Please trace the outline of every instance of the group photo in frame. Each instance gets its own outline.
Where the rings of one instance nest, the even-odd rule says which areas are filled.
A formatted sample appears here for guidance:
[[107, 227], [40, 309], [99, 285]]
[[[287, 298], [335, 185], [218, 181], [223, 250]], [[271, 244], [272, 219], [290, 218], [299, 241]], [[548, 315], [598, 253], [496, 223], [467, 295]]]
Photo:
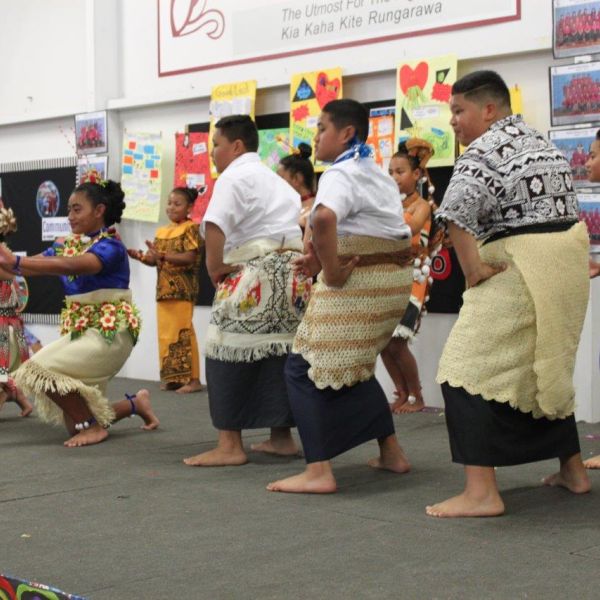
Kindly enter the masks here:
[[591, 128], [574, 128], [549, 131], [549, 138], [554, 144], [563, 154], [568, 161], [572, 169], [574, 186], [577, 188], [593, 188], [600, 187], [600, 182], [589, 182], [585, 165], [588, 159], [592, 142], [596, 140], [596, 133], [600, 127], [596, 126]]
[[551, 108], [551, 126], [559, 126], [600, 121], [600, 60], [588, 63], [550, 67], [549, 72]]
[[578, 196], [580, 220], [585, 222], [588, 229], [590, 240], [591, 251], [596, 253], [600, 251], [600, 194], [594, 193], [580, 193]]
[[553, 53], [555, 58], [561, 58], [600, 53], [600, 0], [553, 0]]
[[95, 154], [101, 154], [107, 152], [108, 148], [107, 137], [107, 115], [106, 111], [99, 111], [97, 112], [87, 113], [75, 115], [75, 125], [76, 147], [78, 155]]

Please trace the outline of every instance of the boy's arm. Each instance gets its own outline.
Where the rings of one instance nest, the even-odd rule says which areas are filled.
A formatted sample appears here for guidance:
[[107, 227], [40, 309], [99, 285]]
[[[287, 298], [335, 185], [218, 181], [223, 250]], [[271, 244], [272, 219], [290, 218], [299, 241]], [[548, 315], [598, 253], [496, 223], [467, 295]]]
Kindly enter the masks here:
[[321, 265], [325, 284], [332, 287], [342, 287], [345, 283], [359, 260], [357, 255], [341, 265], [337, 252], [337, 217], [335, 212], [323, 205], [318, 205], [312, 217], [312, 242]]
[[225, 264], [223, 260], [225, 241], [225, 235], [221, 229], [215, 224], [211, 222], [205, 222], [205, 235], [206, 263], [208, 274], [214, 286], [217, 287], [218, 285], [227, 274], [239, 270], [238, 266]]
[[505, 264], [489, 264], [482, 261], [479, 252], [475, 237], [452, 222], [448, 222], [448, 228], [449, 236], [455, 250], [468, 287], [472, 287], [486, 280], [507, 268]]

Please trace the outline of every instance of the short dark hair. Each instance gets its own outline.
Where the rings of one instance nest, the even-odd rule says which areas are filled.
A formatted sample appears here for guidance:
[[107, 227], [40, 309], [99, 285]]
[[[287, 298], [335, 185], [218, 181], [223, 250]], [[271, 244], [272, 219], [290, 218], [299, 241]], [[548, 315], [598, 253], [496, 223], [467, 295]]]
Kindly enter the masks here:
[[174, 187], [171, 192], [173, 194], [178, 194], [183, 197], [188, 204], [193, 204], [197, 198], [199, 194], [198, 190], [196, 188], [180, 187]]
[[480, 103], [485, 99], [493, 99], [500, 105], [504, 106], [510, 109], [510, 93], [506, 84], [499, 74], [494, 71], [488, 70], [479, 70], [468, 74], [456, 81], [452, 87], [452, 95], [463, 94], [467, 100]]
[[258, 132], [255, 122], [247, 115], [231, 115], [222, 118], [214, 125], [228, 141], [232, 142], [238, 139], [242, 141], [245, 147], [248, 152], [257, 152], [259, 143]]
[[280, 161], [281, 166], [292, 175], [299, 173], [302, 175], [305, 186], [312, 190], [314, 183], [314, 169], [310, 159], [312, 153], [312, 149], [310, 145], [301, 142], [298, 147], [298, 152], [284, 157]]
[[369, 115], [367, 109], [360, 103], [351, 99], [340, 99], [331, 101], [323, 107], [322, 112], [328, 114], [336, 129], [340, 129], [347, 126], [354, 126], [357, 139], [361, 142], [366, 142], [369, 130]]

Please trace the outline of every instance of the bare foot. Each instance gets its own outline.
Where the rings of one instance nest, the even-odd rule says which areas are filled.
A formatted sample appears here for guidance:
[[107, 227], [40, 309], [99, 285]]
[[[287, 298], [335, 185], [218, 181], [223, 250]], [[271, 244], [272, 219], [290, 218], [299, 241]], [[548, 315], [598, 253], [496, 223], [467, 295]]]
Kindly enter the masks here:
[[593, 457], [583, 462], [583, 465], [588, 469], [600, 469], [600, 455]]
[[310, 475], [306, 470], [301, 474], [267, 484], [266, 489], [273, 492], [325, 494], [337, 492], [337, 485], [334, 477], [331, 473], [319, 475], [315, 477]]
[[161, 383], [160, 388], [161, 391], [175, 391], [182, 387], [182, 384], [178, 383], [168, 382], [170, 383]]
[[285, 440], [279, 439], [275, 440], [272, 438], [259, 443], [253, 444], [250, 447], [252, 451], [281, 456], [299, 456], [299, 450], [291, 435], [290, 438]]
[[411, 470], [411, 466], [404, 452], [400, 448], [400, 452], [396, 453], [383, 452], [380, 456], [369, 460], [367, 463], [370, 467], [378, 469], [386, 470], [400, 474], [409, 472]]
[[[402, 414], [419, 412], [423, 410], [425, 406], [423, 399], [419, 396], [409, 396], [409, 400], [405, 403], [398, 409], [397, 414]], [[414, 398], [414, 402], [411, 403], [411, 398]]]
[[195, 382], [190, 382], [178, 388], [176, 391], [177, 394], [184, 394], [191, 393], [200, 392], [204, 390], [204, 386], [201, 385], [199, 381]]
[[475, 498], [464, 492], [463, 493], [442, 502], [426, 507], [426, 513], [430, 516], [442, 518], [481, 517], [488, 517], [499, 516], [504, 513], [504, 504], [499, 494], [495, 493], [483, 498]]
[[144, 424], [140, 429], [147, 430], [153, 430], [159, 427], [159, 421], [153, 410], [150, 400], [150, 396], [149, 391], [145, 389], [141, 389], [136, 393], [135, 400], [136, 413], [143, 419]]
[[108, 436], [108, 431], [99, 425], [95, 424], [88, 429], [78, 433], [68, 440], [64, 442], [64, 446], [69, 447], [78, 447], [97, 444], [105, 440]]
[[24, 394], [21, 390], [17, 389], [13, 397], [13, 399], [18, 405], [21, 409], [21, 417], [27, 417], [32, 413], [33, 409], [32, 405]]
[[399, 414], [401, 407], [407, 404], [408, 396], [402, 393], [401, 395], [398, 391], [394, 391], [394, 395], [398, 397], [395, 401], [390, 404], [390, 410], [395, 414]]
[[214, 449], [194, 456], [183, 459], [184, 463], [189, 466], [207, 467], [226, 466], [239, 466], [247, 463], [248, 459], [246, 454], [241, 448], [229, 451], [218, 447]]
[[581, 470], [577, 469], [571, 469], [563, 468], [558, 472], [552, 475], [545, 477], [542, 481], [544, 485], [563, 487], [576, 494], [581, 494], [589, 492], [591, 488], [591, 486], [586, 472], [582, 465]]

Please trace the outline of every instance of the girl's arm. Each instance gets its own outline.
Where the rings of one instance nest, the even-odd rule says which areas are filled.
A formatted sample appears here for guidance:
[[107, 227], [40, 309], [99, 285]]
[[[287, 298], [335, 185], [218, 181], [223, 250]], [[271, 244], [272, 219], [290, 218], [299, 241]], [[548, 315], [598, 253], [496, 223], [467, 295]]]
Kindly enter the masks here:
[[210, 278], [215, 288], [227, 274], [239, 270], [239, 267], [232, 265], [228, 265], [223, 262], [223, 258], [225, 242], [225, 235], [221, 229], [215, 224], [211, 222], [206, 222], [205, 227], [206, 267]]
[[414, 236], [421, 232], [427, 220], [431, 218], [431, 207], [427, 201], [424, 200], [419, 202], [413, 213], [405, 213], [405, 221], [410, 226], [412, 235]]
[[322, 272], [326, 285], [333, 287], [342, 287], [345, 283], [360, 259], [357, 255], [344, 263], [340, 263], [337, 252], [337, 217], [334, 211], [320, 204], [315, 211], [312, 218], [312, 240], [317, 256], [322, 268]]
[[449, 236], [455, 250], [468, 287], [472, 287], [490, 278], [500, 272], [506, 269], [506, 264], [489, 264], [482, 261], [479, 252], [476, 240], [472, 235], [451, 222], [448, 222], [448, 228]]
[[168, 262], [177, 266], [190, 266], [194, 264], [197, 259], [198, 254], [198, 250], [193, 250], [179, 253], [177, 252], [160, 252], [157, 248], [154, 242], [147, 240], [146, 243], [149, 251], [145, 254], [153, 260], [155, 265], [158, 262]]
[[155, 258], [148, 253], [144, 253], [144, 250], [132, 249], [128, 249], [127, 253], [129, 257], [140, 262], [145, 265], [150, 266], [156, 266], [156, 262]]

